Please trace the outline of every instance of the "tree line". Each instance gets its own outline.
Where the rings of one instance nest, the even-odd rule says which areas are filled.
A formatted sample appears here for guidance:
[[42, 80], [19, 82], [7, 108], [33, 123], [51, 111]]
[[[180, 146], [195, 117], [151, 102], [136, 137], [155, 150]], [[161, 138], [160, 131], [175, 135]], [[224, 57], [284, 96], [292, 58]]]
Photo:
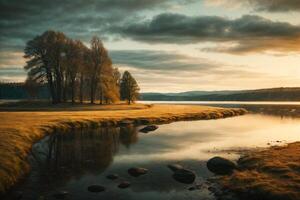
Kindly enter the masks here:
[[43, 84], [34, 84], [34, 85], [22, 82], [1, 82], [0, 80], [0, 99], [10, 99], [14, 100], [19, 99], [50, 99], [47, 87], [47, 85]]
[[128, 71], [124, 72], [122, 78], [118, 68], [114, 67], [108, 53], [101, 40], [95, 36], [91, 39], [89, 48], [79, 40], [74, 40], [67, 37], [64, 33], [55, 31], [47, 31], [42, 34], [35, 37], [31, 40], [27, 42], [24, 52], [24, 58], [27, 59], [26, 64], [24, 68], [27, 72], [26, 84], [34, 86], [36, 84], [47, 84], [53, 104], [71, 101], [73, 104], [77, 101], [81, 103], [88, 100], [92, 103], [99, 101], [100, 104], [107, 103], [113, 103], [122, 100], [127, 100], [129, 104], [138, 98], [139, 92], [139, 87], [136, 81]]

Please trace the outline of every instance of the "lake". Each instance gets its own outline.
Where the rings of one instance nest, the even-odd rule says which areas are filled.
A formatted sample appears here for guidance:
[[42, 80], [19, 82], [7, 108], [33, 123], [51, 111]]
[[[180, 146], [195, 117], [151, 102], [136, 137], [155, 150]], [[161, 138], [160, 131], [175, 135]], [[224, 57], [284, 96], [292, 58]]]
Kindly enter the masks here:
[[[264, 113], [264, 106], [260, 105], [259, 113], [256, 108], [251, 114], [231, 118], [212, 120], [175, 122], [170, 124], [159, 125], [158, 129], [152, 132], [146, 133], [138, 132], [144, 126], [136, 127], [132, 126], [124, 127], [112, 127], [93, 129], [79, 129], [56, 133], [35, 144], [31, 158], [32, 170], [28, 177], [13, 190], [11, 194], [21, 191], [23, 192], [23, 199], [57, 199], [53, 196], [60, 191], [70, 192], [66, 199], [88, 199], [137, 200], [144, 199], [148, 200], [183, 199], [216, 199], [209, 189], [210, 183], [206, 180], [213, 175], [206, 169], [206, 161], [210, 158], [217, 155], [232, 159], [237, 159], [242, 151], [253, 148], [282, 144], [300, 140], [300, 118]], [[173, 172], [166, 165], [175, 163], [180, 164], [196, 173], [197, 177], [194, 184], [185, 184], [175, 181], [172, 177]], [[148, 173], [137, 178], [129, 175], [126, 171], [132, 167], [141, 167], [149, 169]], [[87, 190], [88, 187], [96, 184], [104, 186], [106, 191], [98, 193], [92, 193]], [[118, 188], [118, 184], [123, 181], [130, 181], [131, 187], [124, 189]], [[119, 174], [119, 179], [111, 180], [105, 177], [110, 174]], [[189, 192], [189, 187], [197, 185], [198, 189]], [[235, 107], [243, 107], [238, 103]]]

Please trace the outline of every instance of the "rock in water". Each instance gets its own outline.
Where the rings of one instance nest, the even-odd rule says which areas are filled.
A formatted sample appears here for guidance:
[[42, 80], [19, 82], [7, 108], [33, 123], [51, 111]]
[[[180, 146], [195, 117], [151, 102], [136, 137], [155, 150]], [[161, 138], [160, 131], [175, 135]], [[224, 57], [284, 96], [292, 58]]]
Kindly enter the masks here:
[[150, 125], [148, 126], [147, 126], [139, 130], [140, 132], [147, 133], [155, 130], [158, 129], [158, 126], [154, 125]]
[[196, 177], [195, 173], [189, 170], [185, 169], [179, 169], [174, 172], [173, 177], [176, 181], [187, 184], [190, 184], [194, 182]]
[[227, 175], [232, 174], [233, 170], [237, 168], [236, 164], [229, 160], [221, 157], [214, 157], [208, 161], [207, 164], [207, 168], [212, 172], [218, 175]]
[[190, 191], [193, 191], [197, 189], [195, 187], [191, 187], [187, 189]]
[[174, 172], [181, 169], [184, 169], [183, 166], [182, 166], [178, 164], [169, 164], [168, 167], [170, 169]]
[[120, 177], [116, 174], [110, 174], [105, 177], [108, 179], [114, 180], [119, 178]]
[[129, 170], [128, 168], [128, 173], [132, 176], [136, 177], [146, 174], [148, 171], [148, 169], [142, 168], [130, 168]]
[[57, 192], [57, 193], [53, 195], [56, 199], [65, 199], [69, 194], [69, 192], [65, 191], [61, 191]]
[[119, 188], [124, 189], [130, 187], [130, 182], [125, 181], [121, 182], [118, 186]]
[[97, 193], [105, 191], [105, 188], [103, 186], [99, 185], [92, 185], [88, 187], [88, 191], [95, 193]]

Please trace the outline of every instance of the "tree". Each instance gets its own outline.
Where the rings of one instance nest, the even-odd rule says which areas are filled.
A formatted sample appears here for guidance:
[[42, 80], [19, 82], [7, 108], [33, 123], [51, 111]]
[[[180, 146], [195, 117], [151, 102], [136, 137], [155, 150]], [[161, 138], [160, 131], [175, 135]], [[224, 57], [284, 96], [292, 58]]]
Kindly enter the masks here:
[[95, 96], [98, 83], [100, 77], [99, 76], [101, 71], [102, 61], [103, 63], [102, 57], [106, 50], [105, 49], [101, 40], [97, 37], [93, 37], [91, 41], [91, 50], [90, 54], [91, 58], [91, 65], [89, 73], [90, 83], [90, 102], [93, 103], [94, 103]]
[[79, 75], [80, 70], [83, 70], [84, 64], [84, 54], [86, 50], [86, 48], [82, 42], [78, 40], [74, 41], [75, 40], [69, 40], [66, 44], [65, 48], [64, 61], [65, 80], [64, 87], [64, 97], [67, 95], [68, 87], [71, 91], [71, 100], [73, 104], [75, 103], [76, 85], [76, 81]]
[[24, 52], [24, 56], [27, 60], [25, 68], [27, 71], [27, 78], [31, 83], [35, 82], [42, 85], [48, 85], [49, 91], [53, 103], [66, 102], [70, 100], [74, 104], [78, 98], [82, 104], [84, 99], [88, 97], [93, 104], [98, 96], [101, 104], [104, 100], [107, 103], [117, 102], [120, 98], [120, 74], [117, 68], [113, 68], [111, 59], [101, 40], [97, 37], [92, 38], [90, 48], [86, 47], [81, 41], [68, 38], [63, 32], [47, 31], [42, 34], [37, 36], [31, 40], [27, 42]]
[[62, 94], [62, 84], [63, 78], [61, 62], [61, 57], [63, 50], [64, 45], [67, 40], [66, 36], [62, 32], [49, 31], [45, 31], [42, 35], [38, 36], [31, 40], [27, 42], [24, 52], [25, 53], [24, 58], [29, 59], [24, 69], [28, 71], [28, 78], [33, 80], [39, 83], [47, 82], [48, 83], [53, 103], [60, 103]]
[[128, 71], [125, 71], [123, 74], [120, 85], [121, 100], [125, 100], [130, 104], [136, 100], [139, 96], [139, 90], [140, 90], [138, 85], [136, 81]]

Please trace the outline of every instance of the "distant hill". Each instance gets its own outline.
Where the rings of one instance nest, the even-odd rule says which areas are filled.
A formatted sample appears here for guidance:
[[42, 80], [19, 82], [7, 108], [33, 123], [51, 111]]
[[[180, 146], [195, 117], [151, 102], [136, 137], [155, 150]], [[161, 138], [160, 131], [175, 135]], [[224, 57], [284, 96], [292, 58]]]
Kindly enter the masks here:
[[145, 93], [141, 94], [141, 100], [160, 101], [300, 101], [300, 87], [288, 87], [286, 88], [272, 88], [268, 89], [246, 90], [241, 90], [235, 91], [237, 90], [213, 91], [191, 91], [179, 93]]
[[[141, 100], [158, 101], [300, 101], [300, 87], [287, 87], [285, 88], [272, 88], [268, 89], [246, 90], [233, 90], [211, 91], [190, 91], [178, 93], [141, 93]], [[24, 86], [24, 83], [0, 83], [0, 99], [26, 99], [30, 98], [29, 94]], [[46, 84], [38, 88], [37, 97], [35, 98], [42, 99], [50, 99]]]

